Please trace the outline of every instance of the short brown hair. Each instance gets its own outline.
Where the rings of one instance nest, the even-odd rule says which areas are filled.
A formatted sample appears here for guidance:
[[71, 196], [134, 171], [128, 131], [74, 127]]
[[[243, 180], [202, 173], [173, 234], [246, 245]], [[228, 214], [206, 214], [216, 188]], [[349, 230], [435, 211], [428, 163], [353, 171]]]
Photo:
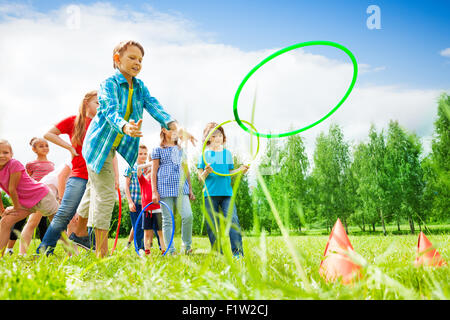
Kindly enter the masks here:
[[[207, 136], [208, 136], [212, 129], [213, 130], [217, 125], [218, 127], [218, 123], [214, 122], [211, 122], [207, 124], [203, 132], [203, 145], [205, 141]], [[218, 131], [217, 130], [221, 132], [223, 136], [223, 141], [225, 144], [226, 140], [226, 136], [224, 130], [222, 126], [221, 126], [214, 131]], [[211, 144], [210, 143], [209, 139], [206, 144], [207, 145]]]
[[115, 70], [117, 67], [116, 63], [114, 59], [114, 56], [117, 54], [121, 55], [128, 47], [133, 45], [139, 48], [142, 54], [143, 57], [144, 55], [144, 50], [141, 44], [136, 41], [130, 40], [126, 41], [123, 41], [121, 42], [114, 48], [113, 53], [113, 66]]
[[30, 143], [29, 143], [32, 147], [33, 148], [35, 147], [36, 143], [39, 143], [37, 142], [42, 141], [47, 142], [44, 138], [34, 137], [30, 140]]
[[148, 150], [147, 146], [141, 143], [139, 145], [139, 149], [143, 149]]

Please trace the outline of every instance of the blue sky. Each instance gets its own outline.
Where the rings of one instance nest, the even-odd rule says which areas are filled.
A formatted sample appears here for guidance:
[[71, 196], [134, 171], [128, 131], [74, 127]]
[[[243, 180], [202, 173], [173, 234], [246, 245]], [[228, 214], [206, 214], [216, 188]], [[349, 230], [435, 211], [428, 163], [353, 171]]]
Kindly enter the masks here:
[[[178, 15], [189, 21], [197, 31], [210, 34], [210, 41], [233, 46], [245, 51], [284, 47], [295, 43], [314, 40], [328, 40], [341, 43], [353, 51], [359, 63], [369, 64], [372, 68], [383, 68], [383, 72], [372, 74], [370, 79], [360, 78], [361, 84], [367, 83], [379, 85], [400, 85], [406, 88], [431, 88], [448, 89], [450, 85], [450, 57], [443, 57], [438, 53], [442, 50], [450, 47], [450, 0], [418, 1], [362, 1], [358, 0], [344, 1], [271, 1], [267, 0], [251, 1], [172, 0], [144, 1], [130, 0], [132, 1], [108, 1], [119, 7], [138, 9], [148, 5], [160, 12]], [[98, 1], [55, 1], [33, 1], [15, 2], [30, 4], [34, 9], [45, 13], [68, 4], [91, 4]], [[366, 21], [370, 14], [366, 13], [367, 7], [373, 4], [379, 6], [381, 13], [381, 30], [369, 30], [366, 25]], [[327, 51], [327, 56], [332, 56], [333, 52]], [[321, 52], [319, 47], [313, 52]]]

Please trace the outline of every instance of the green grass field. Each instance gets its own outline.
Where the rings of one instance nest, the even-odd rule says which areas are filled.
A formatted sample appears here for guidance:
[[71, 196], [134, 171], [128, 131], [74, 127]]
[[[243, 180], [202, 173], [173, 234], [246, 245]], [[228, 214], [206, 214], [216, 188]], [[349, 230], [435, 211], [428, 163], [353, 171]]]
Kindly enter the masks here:
[[[318, 272], [328, 236], [293, 236], [289, 238], [295, 254], [295, 258], [290, 252], [282, 236], [244, 237], [245, 258], [234, 261], [228, 249], [221, 255], [210, 252], [207, 237], [193, 237], [194, 255], [161, 256], [156, 249], [151, 257], [139, 258], [133, 248], [125, 249], [126, 239], [120, 239], [114, 254], [106, 259], [97, 259], [94, 253], [84, 251], [79, 255], [68, 258], [59, 244], [54, 256], [35, 258], [30, 256], [7, 255], [0, 259], [0, 299], [178, 299], [249, 299], [357, 299], [361, 300], [414, 299], [450, 299], [450, 271], [448, 266], [437, 268], [415, 268], [414, 264], [418, 235], [376, 236], [348, 236], [354, 248], [364, 260], [363, 279], [350, 286], [324, 282]], [[450, 254], [450, 235], [426, 235], [448, 263]], [[34, 239], [28, 252], [33, 252], [39, 242]], [[175, 238], [176, 247], [180, 250], [181, 238]], [[111, 249], [115, 239], [110, 239], [109, 244]]]

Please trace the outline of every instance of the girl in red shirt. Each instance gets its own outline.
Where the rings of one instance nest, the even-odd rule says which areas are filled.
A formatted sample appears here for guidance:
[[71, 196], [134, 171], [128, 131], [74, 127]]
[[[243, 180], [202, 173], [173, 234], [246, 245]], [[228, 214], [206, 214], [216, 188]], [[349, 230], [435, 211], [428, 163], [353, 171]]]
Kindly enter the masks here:
[[[64, 119], [58, 123], [44, 135], [46, 139], [67, 150], [71, 153], [72, 159], [72, 172], [66, 184], [65, 191], [59, 209], [47, 230], [37, 250], [37, 254], [44, 252], [48, 255], [52, 254], [61, 235], [65, 230], [77, 211], [79, 205], [87, 184], [88, 178], [86, 163], [82, 155], [82, 147], [85, 135], [92, 119], [96, 115], [98, 104], [97, 95], [97, 91], [91, 91], [85, 95], [80, 105], [78, 114]], [[87, 230], [87, 225], [88, 215], [82, 215], [79, 210], [78, 223], [75, 232], [70, 235], [69, 239], [73, 240], [76, 244], [89, 249], [90, 247], [90, 242]], [[68, 143], [59, 136], [66, 133], [70, 139], [70, 143]], [[87, 211], [83, 208], [83, 212]]]

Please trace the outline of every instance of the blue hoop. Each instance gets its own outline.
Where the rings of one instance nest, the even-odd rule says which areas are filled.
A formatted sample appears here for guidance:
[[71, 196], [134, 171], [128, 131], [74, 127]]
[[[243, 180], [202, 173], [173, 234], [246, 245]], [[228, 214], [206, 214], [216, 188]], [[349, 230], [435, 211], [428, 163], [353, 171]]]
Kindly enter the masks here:
[[[174, 216], [172, 211], [166, 203], [162, 201], [158, 201], [160, 203], [166, 207], [169, 211], [171, 215], [172, 219], [172, 227], [173, 225], [172, 231], [172, 235], [168, 246], [166, 250], [162, 256], [163, 256], [168, 252], [171, 245], [172, 244], [175, 231], [175, 221]], [[142, 216], [143, 212], [154, 202], [150, 202], [143, 208], [138, 217], [134, 226], [135, 234], [136, 235], [137, 226], [138, 226], [141, 219], [142, 219]], [[136, 236], [135, 235], [134, 240], [135, 250], [138, 255], [139, 256], [140, 256], [136, 238]]]

